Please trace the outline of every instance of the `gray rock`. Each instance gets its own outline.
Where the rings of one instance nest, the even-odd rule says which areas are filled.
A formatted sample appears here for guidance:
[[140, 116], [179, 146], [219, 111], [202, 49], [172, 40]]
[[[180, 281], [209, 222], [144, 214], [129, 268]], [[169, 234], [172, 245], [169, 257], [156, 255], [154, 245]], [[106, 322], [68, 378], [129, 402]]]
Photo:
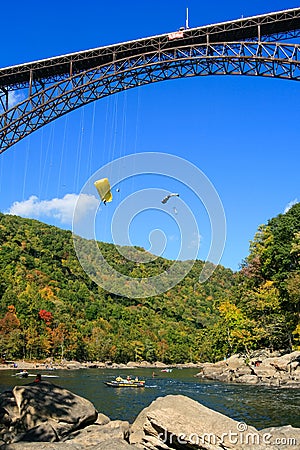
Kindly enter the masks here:
[[257, 377], [262, 379], [263, 377], [264, 379], [268, 378], [270, 379], [274, 377], [276, 372], [275, 368], [271, 366], [265, 366], [261, 365], [261, 366], [256, 367], [253, 369], [254, 373]]
[[234, 374], [230, 371], [226, 371], [221, 374], [218, 374], [215, 379], [215, 380], [223, 382], [230, 382], [234, 380]]
[[19, 441], [21, 439], [28, 441], [28, 439], [46, 441], [62, 440], [61, 438], [73, 431], [95, 422], [98, 417], [98, 413], [91, 402], [65, 389], [47, 382], [41, 382], [39, 383], [31, 383], [27, 385], [14, 387], [10, 396], [6, 393], [0, 395], [0, 402], [2, 409], [9, 413], [10, 426], [1, 430], [1, 434], [4, 436], [7, 443]]
[[86, 450], [86, 447], [82, 445], [75, 445], [58, 442], [52, 443], [41, 442], [37, 443], [19, 443], [7, 444], [4, 448], [0, 447], [1, 450]]
[[[291, 353], [280, 356], [280, 354], [273, 354], [269, 352], [258, 351], [257, 354], [252, 354], [250, 360], [242, 355], [234, 355], [227, 359], [216, 363], [203, 363], [200, 367], [200, 372], [195, 376], [205, 379], [217, 380], [223, 382], [233, 382], [240, 383], [259, 384], [279, 387], [281, 386], [300, 387], [300, 351], [296, 351]], [[254, 375], [257, 379], [255, 381]]]
[[19, 443], [9, 444], [4, 447], [3, 446], [3, 450], [137, 450], [140, 448], [130, 444], [124, 440], [112, 437], [95, 444], [86, 442], [81, 443], [73, 442], [73, 441], [49, 443], [42, 442], [38, 443]]
[[110, 418], [107, 416], [101, 413], [98, 413], [98, 415], [97, 419], [94, 424], [103, 425], [104, 425], [110, 422]]
[[235, 382], [239, 383], [250, 384], [257, 384], [259, 381], [258, 377], [255, 375], [244, 375], [235, 379]]
[[[214, 411], [187, 397], [180, 395], [169, 395], [157, 399], [148, 407], [141, 412], [131, 427], [131, 433], [129, 438], [129, 442], [142, 448], [151, 450], [164, 449], [198, 449], [200, 450], [241, 449], [245, 448], [242, 443], [231, 442], [230, 433], [240, 434], [238, 422], [219, 413]], [[254, 428], [249, 426], [246, 432], [256, 434], [259, 432]]]
[[217, 364], [209, 363], [205, 363], [202, 365], [201, 372], [196, 376], [201, 376], [207, 379], [210, 379], [215, 380], [219, 378], [223, 373], [226, 368], [226, 366], [221, 364], [215, 363]]
[[297, 359], [296, 361], [293, 361], [289, 363], [289, 369], [290, 373], [296, 373], [294, 372], [299, 371], [300, 374], [300, 363]]
[[131, 445], [125, 441], [123, 440], [116, 439], [112, 439], [108, 441], [105, 441], [99, 444], [91, 449], [89, 450], [137, 450], [139, 449], [135, 445]]
[[28, 442], [54, 442], [59, 440], [56, 432], [54, 427], [52, 426], [50, 422], [44, 422], [39, 425], [22, 434], [18, 435], [17, 437], [13, 439], [13, 442], [19, 442], [17, 441]]
[[253, 375], [253, 369], [246, 365], [245, 365], [237, 368], [235, 372], [235, 377], [238, 378], [242, 376], [249, 375]]
[[290, 448], [296, 449], [300, 447], [300, 429], [293, 427], [289, 425], [287, 426], [266, 428], [260, 431], [259, 433], [262, 438], [261, 441], [275, 445], [277, 442], [278, 448], [287, 449], [292, 449]]
[[111, 421], [104, 425], [91, 425], [75, 432], [71, 434], [66, 438], [65, 442], [69, 443], [70, 442], [78, 444], [83, 444], [87, 446], [94, 446], [99, 444], [105, 441], [109, 442], [112, 439], [120, 440], [124, 440], [128, 438], [129, 434], [129, 423], [126, 421], [115, 420], [117, 421]]
[[237, 369], [245, 366], [245, 359], [243, 356], [237, 355], [232, 355], [232, 356], [228, 358], [224, 361], [229, 368], [232, 369], [236, 370]]
[[0, 396], [0, 405], [1, 411], [5, 412], [9, 415], [7, 416], [13, 417], [18, 415], [18, 406], [15, 398], [12, 391], [4, 391]]

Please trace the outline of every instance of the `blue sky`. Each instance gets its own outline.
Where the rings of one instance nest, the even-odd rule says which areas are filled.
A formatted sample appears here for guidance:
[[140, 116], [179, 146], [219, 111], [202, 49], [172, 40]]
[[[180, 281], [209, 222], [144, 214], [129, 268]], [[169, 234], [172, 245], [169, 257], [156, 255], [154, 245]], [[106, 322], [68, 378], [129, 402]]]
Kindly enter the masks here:
[[[227, 226], [227, 236], [221, 264], [236, 270], [248, 253], [249, 243], [260, 224], [284, 211], [289, 204], [300, 200], [299, 186], [300, 84], [296, 82], [255, 77], [219, 76], [176, 80], [149, 85], [99, 101], [71, 113], [36, 132], [0, 155], [0, 212], [12, 211], [69, 229], [75, 199], [89, 178], [104, 165], [115, 159], [127, 155], [148, 152], [167, 153], [187, 160], [203, 172], [217, 191], [224, 209]], [[44, 2], [16, 0], [13, 9], [5, 2], [2, 6], [0, 67], [3, 67], [92, 48], [174, 31], [185, 24], [185, 9], [189, 7], [189, 26], [193, 27], [300, 6], [295, 1], [223, 1], [201, 2], [197, 0], [109, 2], [100, 1]], [[198, 258], [206, 259], [211, 241], [209, 215], [199, 200], [187, 187], [162, 177], [146, 175], [127, 180], [118, 193], [114, 192], [113, 206], [101, 207], [97, 219], [97, 239], [110, 241], [110, 224], [114, 214], [114, 208], [135, 192], [149, 187], [169, 191], [180, 191], [180, 200], [172, 199], [165, 211], [146, 211], [136, 217], [131, 226], [131, 240], [133, 244], [149, 248], [149, 236], [152, 230], [163, 228], [168, 241], [163, 255], [172, 259], [176, 256], [180, 239], [176, 222], [181, 213], [181, 199], [192, 210], [197, 222], [201, 238]], [[196, 237], [191, 234], [191, 243]]]

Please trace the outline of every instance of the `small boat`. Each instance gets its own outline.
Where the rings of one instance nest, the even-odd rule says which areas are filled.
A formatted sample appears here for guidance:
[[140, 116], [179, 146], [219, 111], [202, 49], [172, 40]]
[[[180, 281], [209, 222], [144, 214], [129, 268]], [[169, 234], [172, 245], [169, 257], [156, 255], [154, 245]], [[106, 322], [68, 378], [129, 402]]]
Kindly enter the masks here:
[[162, 369], [161, 372], [171, 373], [173, 369], [171, 368], [164, 368], [166, 369]]
[[60, 378], [58, 377], [60, 376], [56, 375], [42, 374], [42, 377], [45, 378]]
[[27, 378], [29, 376], [29, 372], [28, 374], [27, 370], [22, 370], [24, 371], [21, 371], [15, 374], [15, 376], [23, 378]]
[[117, 378], [117, 379], [112, 381], [108, 381], [104, 382], [107, 386], [112, 387], [118, 388], [119, 387], [135, 387], [133, 388], [141, 387], [145, 387], [145, 382], [144, 380], [132, 379], [123, 379]]

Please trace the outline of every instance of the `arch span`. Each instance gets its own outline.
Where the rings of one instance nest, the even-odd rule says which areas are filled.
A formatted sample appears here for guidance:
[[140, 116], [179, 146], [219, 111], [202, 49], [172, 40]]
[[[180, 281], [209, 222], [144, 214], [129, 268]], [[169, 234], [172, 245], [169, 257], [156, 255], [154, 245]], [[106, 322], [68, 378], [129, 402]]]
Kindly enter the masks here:
[[[151, 83], [174, 79], [212, 75], [236, 75], [270, 77], [299, 81], [300, 77], [299, 44], [285, 43], [273, 41], [279, 34], [295, 38], [300, 27], [300, 8], [246, 19], [163, 35], [155, 37], [54, 58], [0, 70], [0, 106], [3, 112], [0, 117], [0, 154], [4, 151], [39, 128], [77, 108], [115, 93]], [[9, 109], [9, 91], [28, 88], [28, 97]], [[232, 39], [238, 37], [244, 40], [219, 41], [225, 38]]]

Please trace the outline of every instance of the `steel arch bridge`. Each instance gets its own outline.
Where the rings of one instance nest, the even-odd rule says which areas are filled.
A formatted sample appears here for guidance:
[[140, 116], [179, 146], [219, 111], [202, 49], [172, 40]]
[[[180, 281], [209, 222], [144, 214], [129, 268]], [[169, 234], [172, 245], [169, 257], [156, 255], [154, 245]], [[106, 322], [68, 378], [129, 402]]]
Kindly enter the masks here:
[[[125, 90], [155, 82], [173, 79], [205, 75], [241, 75], [279, 78], [300, 81], [300, 44], [296, 43], [300, 36], [300, 7], [191, 29], [182, 28], [175, 32], [65, 55], [0, 69], [0, 154], [4, 151], [39, 128], [73, 110], [94, 101]], [[10, 95], [21, 92], [24, 99], [10, 108]]]

